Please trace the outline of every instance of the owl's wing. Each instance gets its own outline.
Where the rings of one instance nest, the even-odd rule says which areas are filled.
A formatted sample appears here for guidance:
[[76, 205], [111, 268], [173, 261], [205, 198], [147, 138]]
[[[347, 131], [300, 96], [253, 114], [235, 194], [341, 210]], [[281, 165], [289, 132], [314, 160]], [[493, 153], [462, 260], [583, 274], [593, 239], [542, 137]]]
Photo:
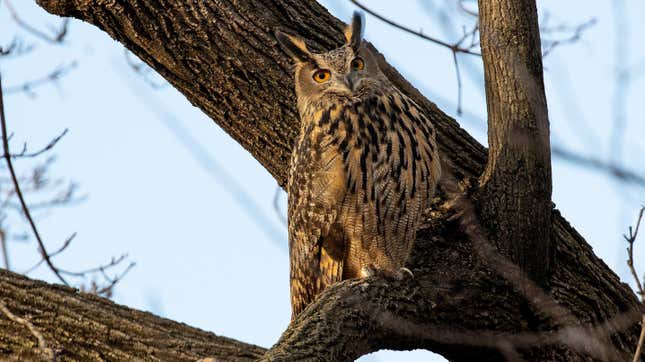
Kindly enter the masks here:
[[291, 168], [288, 188], [289, 196], [289, 212], [290, 280], [292, 312], [292, 318], [298, 315], [320, 292], [333, 283], [342, 280], [345, 240], [341, 226], [336, 224], [339, 206], [345, 194], [342, 158], [335, 149], [328, 147], [331, 141], [328, 136], [309, 130], [300, 141], [294, 152]]
[[[400, 267], [406, 260], [413, 243], [422, 212], [428, 207], [440, 172], [438, 168], [439, 163], [432, 124], [419, 110], [415, 103], [400, 92], [381, 96], [377, 100], [375, 106], [360, 113], [369, 134], [374, 134], [368, 148], [363, 148], [360, 155], [360, 161], [354, 160], [349, 169], [350, 179], [359, 174], [364, 179], [359, 184], [368, 186], [357, 187], [363, 199], [362, 226], [371, 232], [363, 232], [361, 235], [365, 244], [375, 237], [380, 249], [386, 252], [394, 262], [394, 266]], [[369, 128], [382, 128], [379, 134], [373, 131]], [[372, 158], [369, 151], [378, 156]]]
[[[377, 198], [381, 200], [385, 207], [377, 209], [379, 220], [384, 220], [386, 238], [398, 238], [412, 243], [422, 212], [429, 206], [435, 191], [435, 186], [440, 176], [440, 163], [435, 138], [435, 130], [430, 120], [426, 118], [413, 100], [398, 92], [390, 96], [386, 103], [387, 114], [395, 123], [394, 132], [389, 132], [387, 143], [390, 148], [391, 168], [381, 173], [377, 172], [376, 188]], [[395, 177], [385, 177], [379, 181], [379, 176], [387, 174]]]

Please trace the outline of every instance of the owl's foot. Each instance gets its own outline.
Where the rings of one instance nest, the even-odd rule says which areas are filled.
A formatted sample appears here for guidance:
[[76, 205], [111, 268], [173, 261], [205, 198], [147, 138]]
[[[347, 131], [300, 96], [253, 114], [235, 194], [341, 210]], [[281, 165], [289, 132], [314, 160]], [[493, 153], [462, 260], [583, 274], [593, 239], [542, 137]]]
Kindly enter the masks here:
[[386, 279], [395, 280], [400, 280], [409, 279], [414, 277], [413, 273], [407, 268], [403, 267], [394, 272], [386, 269], [376, 269], [373, 265], [369, 264], [361, 268], [361, 277], [365, 278], [373, 276], [378, 276], [382, 277]]
[[396, 273], [398, 281], [399, 280], [410, 279], [414, 278], [414, 275], [411, 270], [405, 267], [401, 267]]
[[377, 275], [377, 270], [370, 264], [371, 265], [366, 265], [361, 268], [360, 275], [361, 278], [365, 278]]

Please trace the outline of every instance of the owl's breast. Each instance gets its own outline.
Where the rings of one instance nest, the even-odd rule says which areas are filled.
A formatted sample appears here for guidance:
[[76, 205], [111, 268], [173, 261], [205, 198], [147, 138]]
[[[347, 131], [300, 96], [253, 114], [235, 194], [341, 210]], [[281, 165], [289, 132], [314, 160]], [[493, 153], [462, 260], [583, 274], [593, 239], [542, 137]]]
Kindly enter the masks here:
[[[318, 146], [325, 152], [335, 153], [341, 157], [345, 179], [345, 187], [349, 193], [361, 196], [363, 202], [375, 201], [380, 190], [388, 187], [383, 183], [391, 183], [406, 197], [416, 197], [418, 188], [425, 192], [426, 185], [438, 177], [430, 177], [437, 172], [438, 160], [434, 138], [434, 130], [429, 120], [419, 112], [416, 104], [398, 92], [378, 94], [313, 112], [308, 123], [311, 134], [325, 134], [324, 138], [319, 135]], [[310, 142], [317, 143], [315, 139], [309, 137]]]

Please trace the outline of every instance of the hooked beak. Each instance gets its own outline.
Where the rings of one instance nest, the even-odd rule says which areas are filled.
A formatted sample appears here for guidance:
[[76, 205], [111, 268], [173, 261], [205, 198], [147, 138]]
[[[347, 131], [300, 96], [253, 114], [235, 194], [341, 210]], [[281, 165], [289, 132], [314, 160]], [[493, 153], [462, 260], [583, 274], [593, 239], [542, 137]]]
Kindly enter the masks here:
[[354, 89], [354, 81], [351, 75], [346, 75], [344, 78], [344, 83], [350, 91], [353, 91]]
[[346, 75], [343, 79], [343, 82], [346, 86], [352, 93], [354, 92], [356, 87], [359, 80], [354, 72]]

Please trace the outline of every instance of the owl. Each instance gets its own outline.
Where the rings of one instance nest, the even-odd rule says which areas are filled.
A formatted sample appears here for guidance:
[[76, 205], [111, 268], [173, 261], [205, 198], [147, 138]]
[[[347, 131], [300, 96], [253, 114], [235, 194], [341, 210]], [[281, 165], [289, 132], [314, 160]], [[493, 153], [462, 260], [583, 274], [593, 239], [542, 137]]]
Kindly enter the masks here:
[[276, 31], [276, 38], [295, 64], [295, 88], [301, 124], [298, 138], [292, 154], [287, 188], [288, 196], [288, 223], [290, 266], [290, 288], [293, 319], [328, 286], [345, 279], [379, 275], [401, 278], [410, 253], [423, 210], [428, 207], [441, 172], [433, 125], [414, 102], [395, 87], [380, 70], [375, 57], [362, 40], [363, 23], [361, 13], [355, 13], [345, 32], [346, 43], [342, 47], [323, 53], [311, 53], [301, 38]]

